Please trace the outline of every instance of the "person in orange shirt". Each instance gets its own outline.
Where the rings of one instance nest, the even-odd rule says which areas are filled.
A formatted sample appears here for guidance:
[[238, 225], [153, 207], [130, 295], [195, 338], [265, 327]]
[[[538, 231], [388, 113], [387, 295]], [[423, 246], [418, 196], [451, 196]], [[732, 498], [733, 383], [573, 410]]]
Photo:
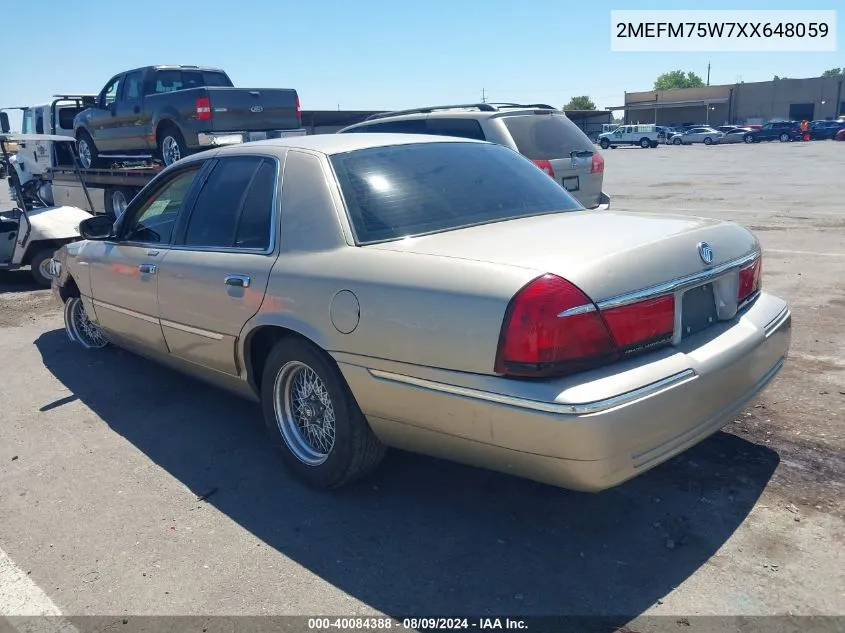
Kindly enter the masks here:
[[809, 141], [809, 121], [805, 120], [801, 120], [800, 127], [802, 133], [803, 141]]

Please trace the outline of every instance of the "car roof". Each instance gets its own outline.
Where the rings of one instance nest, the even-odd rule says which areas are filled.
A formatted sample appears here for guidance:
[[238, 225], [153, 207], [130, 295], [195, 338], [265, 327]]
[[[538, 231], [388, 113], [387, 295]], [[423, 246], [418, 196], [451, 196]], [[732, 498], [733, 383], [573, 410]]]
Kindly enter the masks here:
[[287, 149], [299, 149], [315, 151], [328, 155], [336, 154], [371, 148], [426, 143], [444, 143], [457, 142], [487, 144], [486, 142], [463, 138], [420, 134], [376, 133], [350, 133], [346, 134], [323, 134], [265, 140], [228, 146], [220, 149], [218, 155], [223, 155], [231, 153], [240, 154], [247, 154], [252, 152], [252, 148], [273, 148], [281, 151]]

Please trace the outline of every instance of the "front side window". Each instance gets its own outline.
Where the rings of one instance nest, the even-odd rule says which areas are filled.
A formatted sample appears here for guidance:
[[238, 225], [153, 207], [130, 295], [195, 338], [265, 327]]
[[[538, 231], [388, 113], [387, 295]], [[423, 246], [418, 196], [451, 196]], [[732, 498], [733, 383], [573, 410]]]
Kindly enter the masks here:
[[124, 241], [157, 244], [169, 244], [178, 214], [186, 198], [187, 194], [201, 167], [198, 165], [175, 176], [154, 193], [144, 202], [124, 234]]
[[107, 107], [116, 102], [118, 89], [120, 82], [120, 77], [115, 77], [106, 87], [103, 91], [102, 96], [102, 102], [105, 107]]
[[541, 214], [584, 209], [571, 195], [528, 160], [508, 148], [493, 144], [450, 142], [433, 142], [371, 148], [338, 154], [331, 157], [357, 241], [361, 244], [386, 241]]
[[139, 100], [141, 93], [142, 71], [135, 71], [126, 75], [121, 92], [121, 101], [135, 101]]
[[198, 195], [188, 223], [184, 241], [185, 246], [213, 248], [233, 248], [267, 249], [270, 244], [273, 195], [276, 187], [276, 167], [274, 161], [253, 155], [220, 159], [212, 170]]
[[22, 123], [22, 134], [31, 134], [35, 133], [35, 126], [33, 112], [31, 109], [26, 109], [23, 114]]

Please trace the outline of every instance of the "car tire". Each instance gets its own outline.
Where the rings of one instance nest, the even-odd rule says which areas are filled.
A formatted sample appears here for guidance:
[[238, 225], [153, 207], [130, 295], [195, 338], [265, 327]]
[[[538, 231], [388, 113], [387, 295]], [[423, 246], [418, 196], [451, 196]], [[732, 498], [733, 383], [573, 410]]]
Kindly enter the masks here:
[[[340, 487], [368, 474], [376, 468], [384, 457], [386, 448], [374, 434], [338, 368], [330, 357], [309, 342], [296, 336], [280, 340], [269, 354], [261, 379], [261, 402], [267, 429], [274, 441], [281, 449], [284, 463], [298, 479], [313, 488], [326, 490]], [[307, 438], [300, 427], [302, 420], [320, 420], [320, 430]]]
[[52, 277], [45, 268], [49, 263], [56, 249], [46, 248], [35, 253], [30, 262], [31, 274], [35, 282], [41, 287], [50, 288], [52, 281]]
[[650, 148], [657, 148], [659, 144], [659, 142], [657, 141], [651, 141], [650, 146]]
[[82, 130], [77, 137], [77, 152], [79, 161], [82, 168], [91, 169], [102, 167], [103, 163], [99, 156], [99, 152], [90, 134], [86, 131]]
[[641, 137], [639, 144], [641, 148], [645, 149], [649, 148], [650, 144], [650, 140], [648, 138], [644, 137], [642, 139]]
[[789, 142], [790, 138], [789, 134], [785, 133], [784, 133], [779, 136], [780, 143], [781, 142]]
[[603, 150], [607, 150], [610, 146], [610, 142], [606, 139], [601, 139], [599, 144], [600, 146]]
[[100, 327], [90, 321], [81, 298], [77, 297], [69, 297], [65, 303], [64, 312], [64, 321], [66, 333], [69, 339], [87, 349], [100, 349], [106, 347], [109, 343], [108, 338]]
[[104, 203], [105, 213], [112, 216], [116, 219], [122, 214], [129, 202], [134, 197], [136, 190], [131, 188], [121, 187], [106, 189]]
[[172, 124], [168, 124], [164, 129], [159, 132], [158, 150], [158, 154], [165, 166], [168, 167], [176, 162], [188, 156], [189, 152], [182, 133]]
[[675, 145], [681, 145], [682, 143], [681, 139], [679, 138], [674, 138], [676, 139], [672, 139], [672, 144]]
[[754, 143], [754, 139], [753, 135], [749, 134], [747, 134], [743, 137], [743, 141], [748, 144], [750, 144]]
[[703, 141], [704, 144], [709, 146], [710, 145], [714, 142], [713, 141], [711, 137], [705, 137]]

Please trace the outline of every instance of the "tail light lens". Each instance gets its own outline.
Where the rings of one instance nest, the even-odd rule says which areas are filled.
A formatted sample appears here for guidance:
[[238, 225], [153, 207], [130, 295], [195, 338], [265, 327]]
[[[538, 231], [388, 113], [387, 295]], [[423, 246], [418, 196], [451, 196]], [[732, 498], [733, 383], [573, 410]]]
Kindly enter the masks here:
[[603, 173], [604, 171], [605, 162], [603, 156], [597, 152], [595, 152], [592, 157], [592, 160], [590, 173]]
[[739, 272], [739, 280], [737, 297], [739, 303], [756, 293], [761, 287], [762, 257], [758, 257], [755, 261], [743, 268]]
[[674, 331], [675, 305], [674, 294], [601, 311], [617, 346], [622, 354], [628, 354], [646, 349], [658, 344], [671, 341]]
[[495, 370], [502, 374], [528, 376], [538, 376], [569, 373], [614, 360], [617, 356], [615, 345], [595, 305], [580, 289], [558, 276], [548, 274], [534, 280], [519, 291], [509, 304], [501, 332]]
[[195, 102], [196, 112], [196, 118], [199, 120], [210, 120], [212, 116], [210, 101], [209, 97], [197, 97]]
[[494, 370], [499, 374], [529, 377], [558, 376], [586, 370], [615, 361], [622, 357], [669, 342], [674, 332], [675, 305], [674, 296], [667, 296], [600, 311], [591, 299], [575, 285], [557, 275], [547, 274], [536, 279], [521, 289], [510, 302], [504, 318]]
[[534, 160], [533, 162], [543, 171], [548, 175], [553, 178], [555, 175], [553, 168], [549, 160]]
[[297, 94], [296, 101], [296, 114], [297, 118], [301, 120], [302, 116], [301, 106], [299, 98]]

